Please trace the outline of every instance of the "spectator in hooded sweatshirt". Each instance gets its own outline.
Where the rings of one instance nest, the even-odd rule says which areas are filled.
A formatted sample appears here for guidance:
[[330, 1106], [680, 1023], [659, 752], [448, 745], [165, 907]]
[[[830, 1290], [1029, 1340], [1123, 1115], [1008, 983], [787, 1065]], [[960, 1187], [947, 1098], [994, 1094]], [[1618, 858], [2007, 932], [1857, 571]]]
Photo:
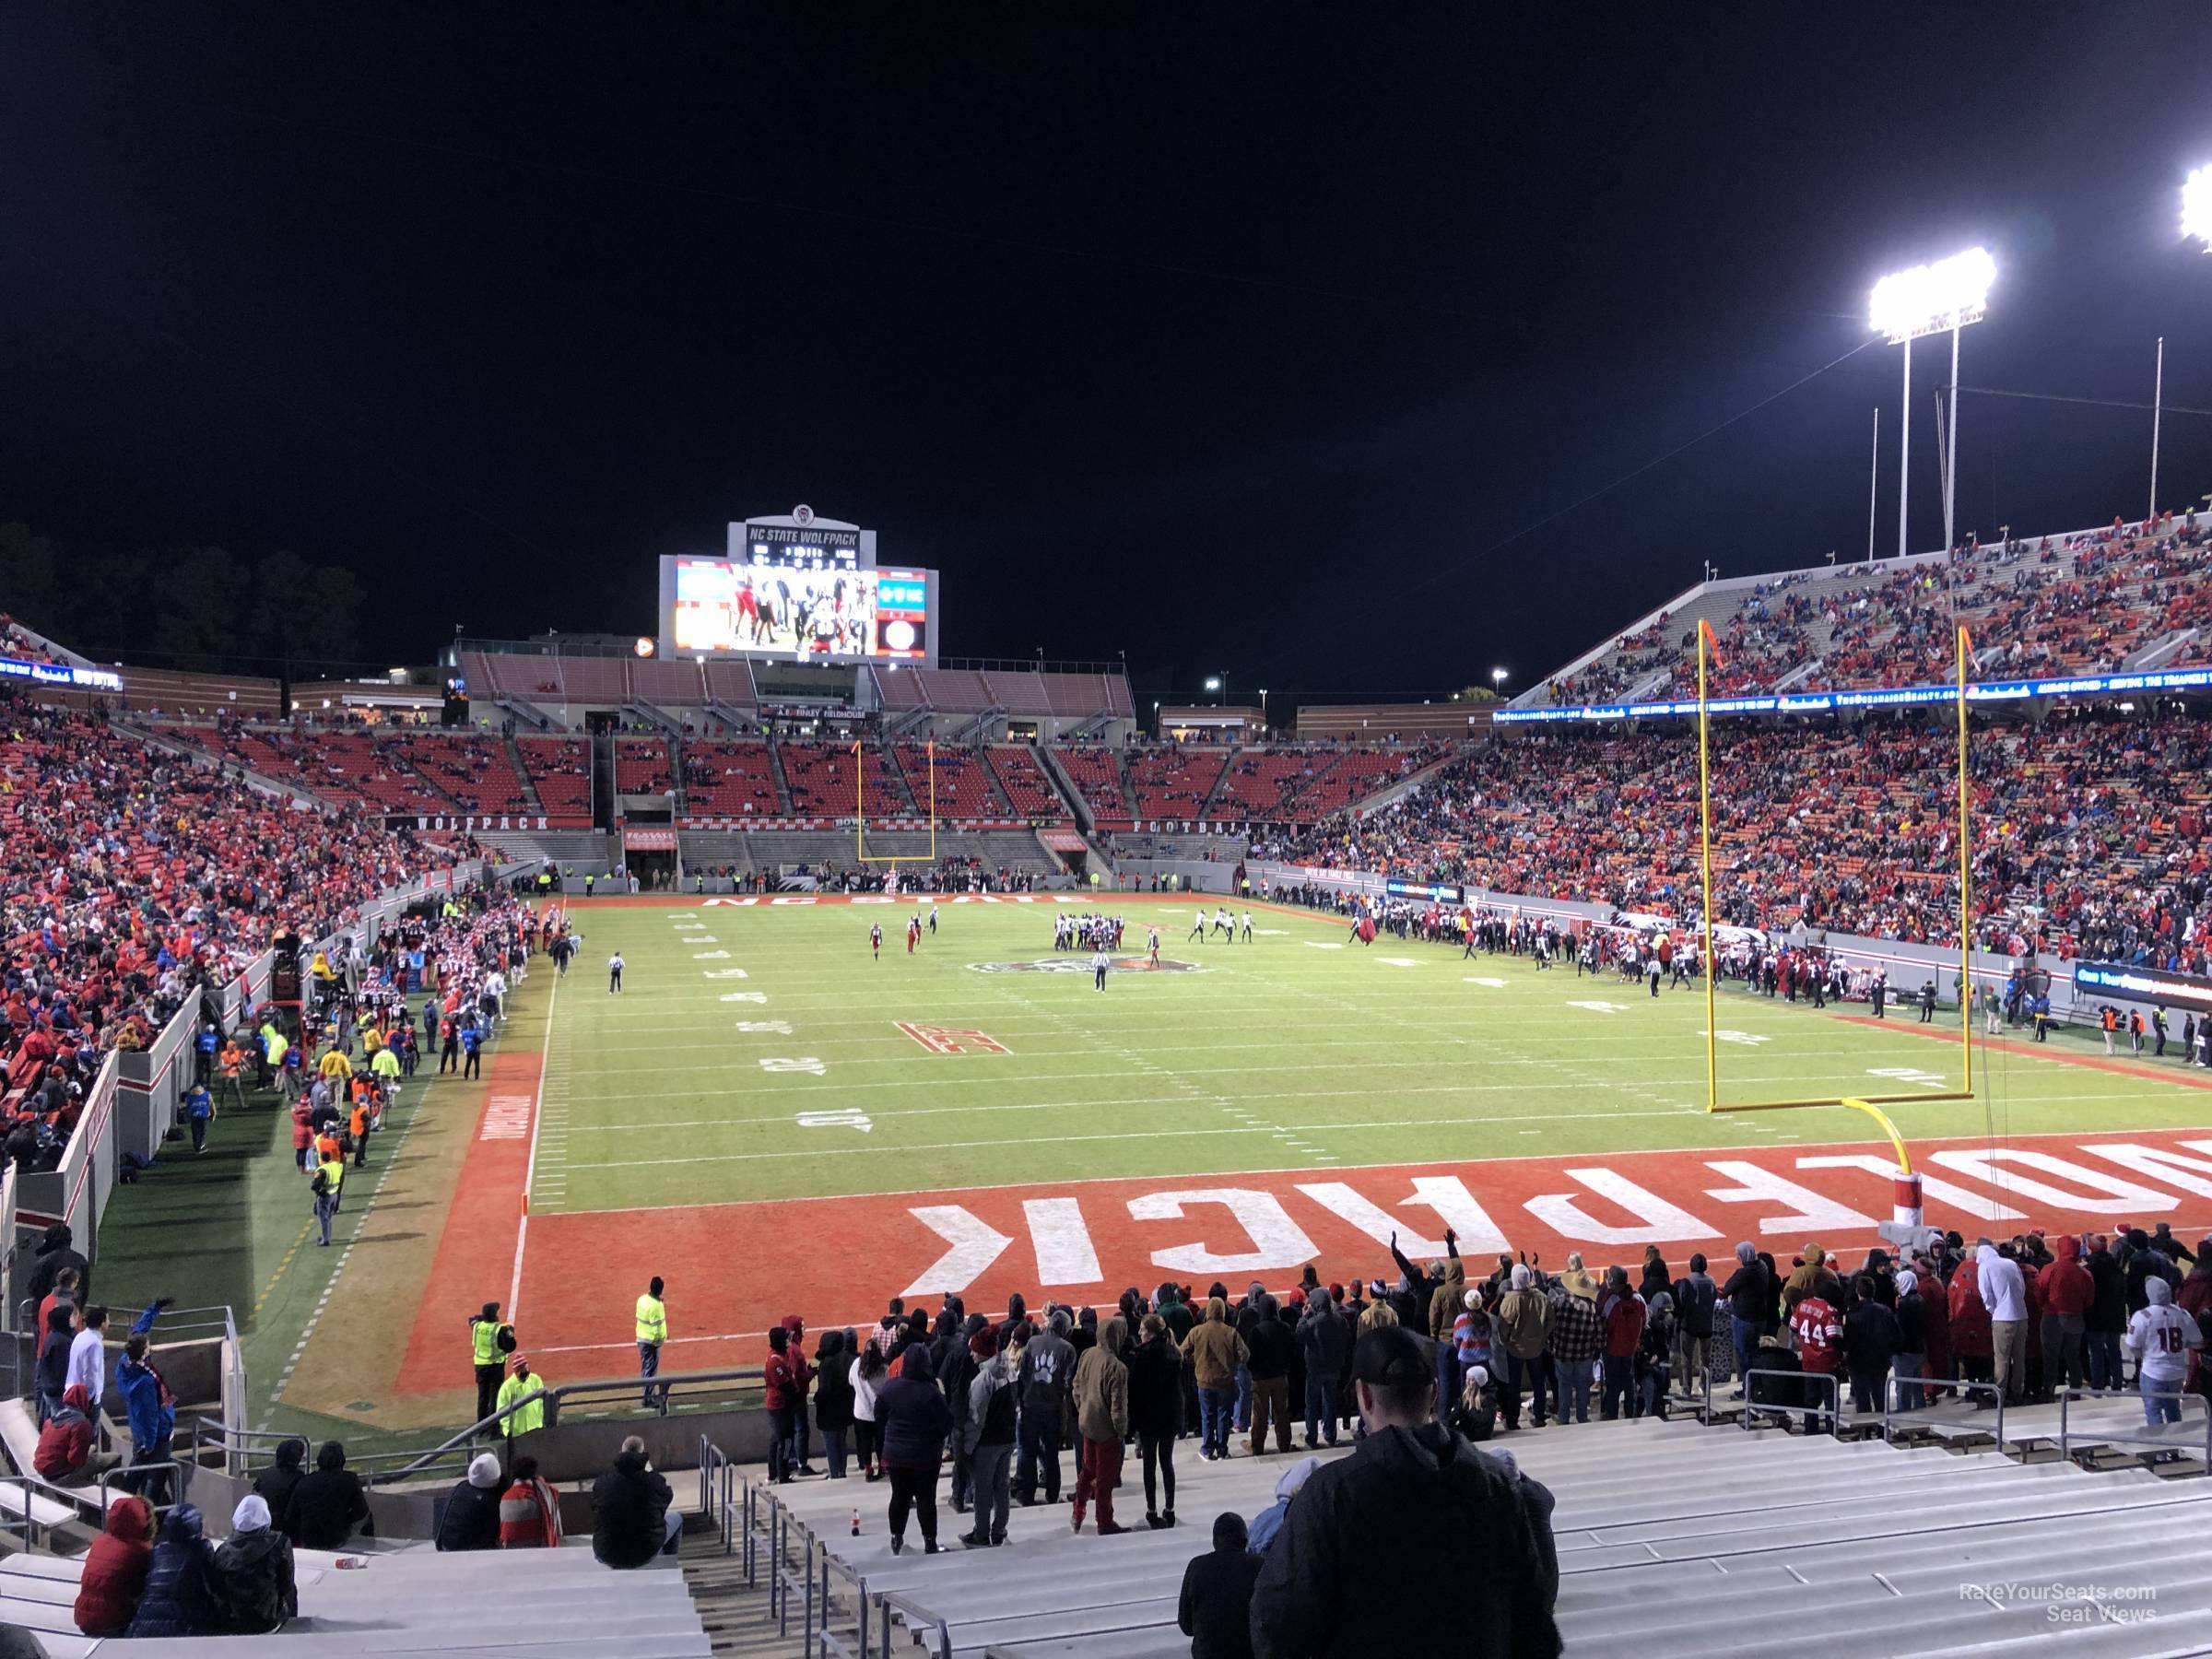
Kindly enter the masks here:
[[341, 1549], [357, 1529], [367, 1531], [371, 1517], [367, 1498], [357, 1475], [346, 1466], [345, 1450], [341, 1442], [330, 1440], [318, 1448], [315, 1469], [298, 1481], [278, 1524], [297, 1547], [330, 1550]]
[[2079, 1260], [2079, 1240], [2074, 1235], [2061, 1235], [2053, 1241], [2053, 1260], [2036, 1276], [2041, 1308], [2041, 1345], [2047, 1387], [2081, 1387], [2086, 1380], [2084, 1346], [2086, 1314], [2095, 1297], [2095, 1282]]
[[961, 1541], [971, 1548], [1004, 1545], [1010, 1500], [1012, 1459], [1016, 1432], [1018, 1391], [1014, 1382], [1015, 1367], [1007, 1349], [998, 1348], [996, 1333], [987, 1325], [969, 1339], [971, 1355], [976, 1361], [976, 1372], [969, 1386], [966, 1423], [962, 1433], [968, 1455], [974, 1515], [972, 1529]]
[[48, 1418], [38, 1438], [33, 1461], [33, 1470], [41, 1480], [66, 1485], [88, 1468], [95, 1435], [90, 1398], [81, 1384], [72, 1384], [65, 1390], [62, 1407]]
[[883, 1383], [876, 1402], [883, 1460], [890, 1483], [888, 1523], [892, 1552], [896, 1555], [903, 1549], [905, 1524], [911, 1509], [918, 1518], [925, 1553], [938, 1552], [936, 1490], [952, 1416], [935, 1378], [927, 1342], [917, 1342], [905, 1348], [899, 1375]]
[[1058, 1503], [1061, 1477], [1059, 1454], [1068, 1388], [1076, 1362], [1076, 1351], [1066, 1337], [1072, 1324], [1064, 1311], [1053, 1312], [1046, 1330], [1024, 1345], [1017, 1373], [1020, 1416], [1018, 1447], [1014, 1485], [1016, 1499], [1024, 1508], [1034, 1504], [1041, 1478], [1047, 1506]]
[[1330, 1446], [1337, 1442], [1336, 1389], [1338, 1378], [1351, 1349], [1353, 1334], [1350, 1324], [1336, 1309], [1331, 1290], [1318, 1287], [1309, 1297], [1307, 1313], [1297, 1327], [1293, 1336], [1304, 1361], [1305, 1377], [1302, 1402], [1305, 1418], [1304, 1444], [1311, 1451], [1321, 1435]]
[[846, 1477], [847, 1441], [853, 1424], [854, 1393], [852, 1377], [852, 1333], [832, 1327], [822, 1332], [818, 1347], [818, 1377], [814, 1404], [816, 1425], [821, 1431], [827, 1465], [827, 1478], [840, 1480]]
[[210, 1564], [212, 1587], [226, 1629], [238, 1634], [266, 1634], [277, 1630], [299, 1612], [293, 1553], [289, 1540], [273, 1527], [265, 1500], [251, 1492], [235, 1506], [229, 1537], [216, 1548]]
[[471, 1461], [465, 1477], [447, 1496], [436, 1532], [435, 1547], [438, 1552], [461, 1552], [496, 1549], [500, 1543], [500, 1512], [504, 1483], [499, 1458], [487, 1451]]
[[1922, 1391], [1918, 1384], [1926, 1362], [1927, 1303], [1912, 1263], [1901, 1262], [1895, 1277], [1893, 1312], [1898, 1327], [1898, 1350], [1891, 1362], [1898, 1383], [1896, 1400], [1899, 1410], [1917, 1410], [1922, 1403]]
[[1525, 1262], [1515, 1262], [1504, 1280], [1510, 1288], [1498, 1300], [1498, 1307], [1490, 1321], [1491, 1384], [1497, 1391], [1499, 1407], [1510, 1430], [1521, 1428], [1521, 1388], [1527, 1384], [1532, 1419], [1537, 1428], [1544, 1428], [1544, 1398], [1551, 1378], [1551, 1362], [1544, 1345], [1551, 1331], [1551, 1305], [1535, 1283], [1535, 1270]]
[[2019, 1404], [2026, 1387], [2026, 1335], [2028, 1310], [2025, 1284], [2018, 1265], [1984, 1237], [1976, 1243], [1977, 1290], [1989, 1315], [1994, 1382], [2009, 1404]]
[[1249, 1347], [1228, 1320], [1227, 1301], [1217, 1294], [1208, 1299], [1204, 1321], [1194, 1325], [1181, 1345], [1183, 1355], [1189, 1359], [1199, 1398], [1202, 1460], [1219, 1460], [1230, 1456], [1229, 1442], [1235, 1404], [1237, 1381], [1249, 1360]]
[[1214, 1523], [1212, 1551], [1191, 1559], [1186, 1568], [1179, 1599], [1178, 1624], [1182, 1633], [1192, 1638], [1192, 1659], [1250, 1659], [1253, 1652], [1250, 1626], [1253, 1588], [1262, 1567], [1262, 1557], [1248, 1548], [1247, 1530], [1241, 1516], [1226, 1511]]
[[1683, 1384], [1685, 1394], [1695, 1394], [1711, 1375], [1716, 1313], [1720, 1300], [1719, 1288], [1707, 1271], [1707, 1262], [1703, 1253], [1692, 1253], [1686, 1275], [1673, 1283], [1672, 1292], [1677, 1323], [1676, 1364], [1677, 1380]]
[[1295, 1496], [1323, 1464], [1318, 1457], [1308, 1456], [1300, 1459], [1279, 1477], [1274, 1489], [1274, 1501], [1253, 1519], [1248, 1530], [1248, 1548], [1256, 1556], [1264, 1556], [1280, 1531]]
[[1287, 1452], [1290, 1449], [1290, 1426], [1288, 1415], [1288, 1381], [1296, 1342], [1290, 1328], [1282, 1322], [1275, 1297], [1263, 1292], [1253, 1300], [1256, 1315], [1242, 1331], [1248, 1352], [1247, 1366], [1251, 1387], [1249, 1451], [1255, 1455], [1265, 1450], [1270, 1422], [1274, 1429], [1277, 1451]]
[[70, 1355], [75, 1340], [76, 1310], [66, 1305], [57, 1305], [49, 1312], [44, 1338], [34, 1370], [34, 1381], [41, 1420], [47, 1418], [59, 1408], [70, 1384], [68, 1371]]
[[1349, 1455], [1321, 1469], [1300, 1489], [1266, 1556], [1253, 1593], [1251, 1629], [1255, 1659], [1365, 1659], [1377, 1652], [1376, 1587], [1457, 1573], [1448, 1640], [1436, 1644], [1457, 1659], [1553, 1659], [1561, 1650], [1552, 1608], [1558, 1594], [1558, 1563], [1550, 1532], [1551, 1494], [1435, 1422], [1434, 1366], [1418, 1335], [1399, 1326], [1364, 1334], [1355, 1350], [1353, 1372], [1367, 1433]]
[[113, 1499], [106, 1512], [103, 1530], [86, 1554], [73, 1614], [78, 1630], [88, 1636], [121, 1636], [130, 1627], [146, 1583], [152, 1555], [153, 1518], [151, 1507], [139, 1495], [126, 1494]]
[[210, 1571], [210, 1551], [203, 1535], [202, 1513], [191, 1503], [179, 1503], [166, 1517], [150, 1559], [144, 1589], [126, 1635], [132, 1639], [194, 1636], [218, 1633], [222, 1615], [214, 1596]]
[[1119, 1356], [1126, 1338], [1126, 1322], [1118, 1314], [1105, 1322], [1098, 1341], [1078, 1359], [1070, 1387], [1078, 1437], [1078, 1460], [1073, 1503], [1073, 1530], [1080, 1532], [1088, 1503], [1095, 1499], [1099, 1535], [1110, 1535], [1127, 1530], [1114, 1520], [1112, 1493], [1120, 1483], [1124, 1456], [1124, 1443], [1129, 1433], [1128, 1368]]
[[2092, 1300], [2084, 1313], [2085, 1368], [2091, 1389], [2116, 1390], [2124, 1385], [2121, 1340], [2128, 1320], [2124, 1272], [2103, 1234], [2092, 1235], [2083, 1265], [2093, 1284]]
[[1750, 1241], [1741, 1242], [1735, 1247], [1736, 1268], [1718, 1293], [1728, 1304], [1738, 1394], [1743, 1393], [1743, 1377], [1752, 1367], [1776, 1294], [1770, 1274]]
[[2126, 1349], [2136, 1356], [2138, 1381], [2147, 1426], [2182, 1421], [2179, 1397], [2158, 1398], [2153, 1395], [2177, 1396], [2184, 1382], [2189, 1352], [2202, 1346], [2202, 1335], [2195, 1321], [2174, 1304], [2172, 1288], [2162, 1278], [2154, 1277], [2146, 1283], [2147, 1307], [2133, 1316], [2124, 1340]]
[[252, 1489], [267, 1502], [273, 1519], [279, 1521], [287, 1512], [292, 1492], [303, 1477], [307, 1444], [302, 1439], [288, 1438], [278, 1443], [272, 1466], [256, 1474]]
[[1631, 1418], [1640, 1413], [1633, 1385], [1633, 1368], [1648, 1313], [1642, 1300], [1630, 1288], [1625, 1268], [1609, 1266], [1597, 1311], [1604, 1332], [1602, 1358], [1603, 1391], [1600, 1414], [1603, 1420], [1616, 1420], [1625, 1411]]

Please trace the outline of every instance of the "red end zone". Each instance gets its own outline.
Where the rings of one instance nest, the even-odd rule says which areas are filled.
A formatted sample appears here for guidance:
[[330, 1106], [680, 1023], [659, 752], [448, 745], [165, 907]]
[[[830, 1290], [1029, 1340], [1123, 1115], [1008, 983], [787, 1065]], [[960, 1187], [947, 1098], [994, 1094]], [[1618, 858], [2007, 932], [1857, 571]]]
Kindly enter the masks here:
[[[1657, 1244], [1677, 1269], [1692, 1250], [1724, 1264], [1745, 1238], [1785, 1260], [1809, 1240], [1855, 1252], [1876, 1244], [1892, 1199], [1889, 1154], [1866, 1145], [1740, 1148], [1334, 1170], [1111, 1180], [532, 1218], [521, 1301], [525, 1350], [568, 1356], [547, 1369], [571, 1378], [628, 1370], [632, 1300], [648, 1277], [666, 1277], [673, 1336], [668, 1369], [688, 1370], [756, 1362], [769, 1325], [795, 1312], [812, 1327], [870, 1323], [892, 1295], [930, 1300], [958, 1290], [971, 1311], [998, 1311], [1010, 1293], [1110, 1304], [1124, 1287], [1177, 1282], [1288, 1285], [1311, 1261], [1325, 1281], [1394, 1276], [1386, 1246], [1394, 1229], [1409, 1256], [1440, 1255], [1446, 1224], [1482, 1271], [1501, 1250], [1532, 1250], [1552, 1269], [1579, 1249], [1592, 1268], [1640, 1261], [1645, 1243]], [[1999, 1147], [1963, 1139], [1915, 1146], [1930, 1224], [2001, 1237], [2033, 1227], [2072, 1232], [2167, 1221], [2190, 1240], [2212, 1227], [2212, 1130], [2029, 1137]], [[456, 1331], [479, 1301], [504, 1292], [512, 1226], [469, 1224], [469, 1245], [455, 1249], [453, 1220], [398, 1383], [405, 1394], [455, 1387]]]

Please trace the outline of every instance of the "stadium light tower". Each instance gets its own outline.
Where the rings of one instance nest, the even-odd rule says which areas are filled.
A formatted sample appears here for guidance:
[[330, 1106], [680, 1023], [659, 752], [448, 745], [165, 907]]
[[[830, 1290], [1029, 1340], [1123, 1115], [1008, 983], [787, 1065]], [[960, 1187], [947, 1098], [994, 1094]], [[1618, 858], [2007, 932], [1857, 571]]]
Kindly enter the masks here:
[[2182, 187], [2181, 232], [2184, 240], [2194, 240], [2205, 245], [2206, 252], [2212, 252], [2212, 166], [2194, 170], [2186, 178]]
[[1983, 319], [1988, 293], [1997, 273], [1993, 256], [1978, 246], [1940, 261], [1888, 276], [1876, 285], [1871, 297], [1870, 325], [1886, 338], [1903, 347], [1903, 405], [1900, 414], [1900, 557], [1908, 553], [1909, 461], [1911, 347], [1913, 339], [1948, 330], [1952, 336], [1952, 398], [1946, 451], [1949, 458], [1945, 487], [1946, 548], [1953, 544], [1959, 333], [1965, 325]]
[[1495, 692], [1501, 697], [1503, 686], [1510, 677], [1509, 670], [1503, 667], [1494, 667], [1490, 674]]

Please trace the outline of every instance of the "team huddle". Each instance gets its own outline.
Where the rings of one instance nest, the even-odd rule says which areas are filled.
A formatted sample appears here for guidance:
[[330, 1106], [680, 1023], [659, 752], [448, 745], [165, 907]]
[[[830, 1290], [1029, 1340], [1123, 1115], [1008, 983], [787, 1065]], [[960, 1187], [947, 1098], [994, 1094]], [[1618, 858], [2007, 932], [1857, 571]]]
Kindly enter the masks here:
[[1125, 924], [1122, 917], [1089, 913], [1077, 914], [1061, 913], [1054, 915], [1054, 951], [1076, 951], [1121, 948]]

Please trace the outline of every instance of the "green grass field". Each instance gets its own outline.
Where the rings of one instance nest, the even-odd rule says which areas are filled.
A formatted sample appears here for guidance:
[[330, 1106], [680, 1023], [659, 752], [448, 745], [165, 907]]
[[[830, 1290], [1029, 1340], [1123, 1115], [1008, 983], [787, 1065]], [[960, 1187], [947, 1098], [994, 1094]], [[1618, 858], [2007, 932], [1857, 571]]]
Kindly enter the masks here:
[[[1163, 956], [1202, 971], [1117, 971], [1099, 994], [1080, 957], [1061, 956], [1074, 972], [982, 971], [974, 964], [1052, 961], [1052, 903], [942, 904], [938, 934], [906, 954], [903, 905], [713, 906], [611, 903], [577, 910], [586, 947], [554, 1003], [534, 1214], [969, 1187], [1100, 1176], [1258, 1171], [1869, 1139], [1867, 1120], [1841, 1109], [1714, 1117], [1703, 1112], [1703, 993], [1629, 983], [1386, 936], [1361, 947], [1332, 918], [1263, 909], [1253, 944], [1189, 940], [1189, 905], [1128, 901], [1124, 955], [1141, 957], [1147, 922], [1160, 925]], [[2185, 1127], [2212, 1122], [2204, 1095], [2171, 1059], [2139, 1072], [2072, 1064], [2099, 1051], [2077, 1037], [2039, 1052], [2021, 1041], [1977, 1048], [1984, 1098], [1894, 1108], [1907, 1138]], [[1921, 1032], [1910, 1009], [1885, 1029], [1722, 987], [1722, 1098], [1747, 1100], [1956, 1088], [1960, 1052]], [[897, 1026], [899, 1022], [978, 1030], [1010, 1053], [935, 1055]], [[626, 994], [608, 995], [604, 963], [618, 947], [628, 963]], [[879, 920], [887, 935], [881, 960], [870, 959], [866, 933]]]

